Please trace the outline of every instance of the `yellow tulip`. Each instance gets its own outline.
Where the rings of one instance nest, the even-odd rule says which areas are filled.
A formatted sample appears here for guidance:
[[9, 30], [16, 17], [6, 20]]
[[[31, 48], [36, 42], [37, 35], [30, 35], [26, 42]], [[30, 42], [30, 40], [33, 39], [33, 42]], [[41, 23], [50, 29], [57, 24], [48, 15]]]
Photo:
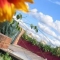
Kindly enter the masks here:
[[24, 12], [28, 12], [28, 10], [29, 12], [28, 7], [26, 3], [27, 2], [33, 3], [33, 0], [0, 0], [0, 22], [9, 21], [10, 22], [11, 21], [14, 14], [16, 10], [19, 10]]

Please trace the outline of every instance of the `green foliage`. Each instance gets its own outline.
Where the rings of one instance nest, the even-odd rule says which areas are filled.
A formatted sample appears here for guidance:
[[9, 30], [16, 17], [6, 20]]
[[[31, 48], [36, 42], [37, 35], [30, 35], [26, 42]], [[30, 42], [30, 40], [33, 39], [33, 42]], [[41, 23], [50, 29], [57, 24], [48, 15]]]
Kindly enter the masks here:
[[27, 38], [28, 38], [25, 32], [22, 37], [23, 39], [28, 40]]
[[20, 24], [18, 23], [17, 23], [14, 19], [12, 23], [7, 22], [7, 21], [3, 23], [0, 23], [0, 33], [1, 33], [8, 36], [12, 38], [12, 42], [14, 40], [17, 35], [20, 31], [20, 27], [18, 25]]
[[36, 25], [35, 27], [32, 23], [30, 26], [32, 30], [33, 28], [37, 33], [38, 31], [38, 29]]
[[42, 49], [46, 52], [48, 52], [52, 49], [51, 48], [49, 45], [45, 45], [40, 42], [39, 41], [38, 47]]
[[38, 47], [42, 49], [44, 45], [40, 42], [39, 41]]
[[51, 51], [49, 51], [53, 54], [51, 55], [56, 55], [57, 53], [57, 48], [51, 48]]
[[32, 38], [29, 38], [29, 42], [30, 42], [34, 45], [38, 45], [38, 41], [37, 43], [36, 39]]
[[4, 54], [0, 53], [0, 60], [14, 60], [12, 58], [8, 53]]
[[51, 49], [52, 48], [48, 45], [45, 45], [44, 44], [43, 49], [45, 52], [49, 52]]
[[44, 50], [42, 51], [53, 53], [51, 54], [59, 57], [60, 57], [60, 47], [52, 48], [51, 46], [42, 44], [41, 42], [37, 42], [37, 40], [33, 38], [29, 37], [26, 33], [24, 34], [23, 34], [22, 38], [27, 41], [33, 43], [31, 44], [36, 45], [40, 48]]
[[51, 48], [49, 45], [45, 45], [40, 42], [39, 41], [38, 47], [42, 49], [46, 52], [48, 52], [52, 49]]
[[57, 51], [56, 55], [59, 57], [60, 55], [60, 47], [56, 47]]
[[22, 38], [25, 39], [25, 40], [30, 42], [34, 45], [38, 45], [38, 41], [37, 43], [36, 39], [29, 37], [26, 33], [24, 34], [23, 34]]
[[30, 26], [32, 30], [33, 26], [34, 27], [32, 23]]
[[22, 19], [22, 14], [19, 14], [15, 17], [18, 19]]

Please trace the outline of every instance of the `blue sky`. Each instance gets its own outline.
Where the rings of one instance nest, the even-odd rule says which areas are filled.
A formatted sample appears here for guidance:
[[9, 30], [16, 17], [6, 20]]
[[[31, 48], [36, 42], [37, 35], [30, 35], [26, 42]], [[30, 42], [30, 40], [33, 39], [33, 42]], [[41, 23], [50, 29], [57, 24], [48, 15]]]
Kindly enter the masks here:
[[60, 11], [60, 5], [59, 5], [55, 3], [52, 3], [58, 1], [56, 0], [53, 1], [53, 0], [52, 1], [51, 3], [49, 0], [38, 0], [40, 1], [34, 0], [34, 4], [32, 5], [31, 3], [30, 8], [32, 9], [37, 8], [37, 10], [44, 13], [45, 14], [47, 14], [53, 17], [55, 21], [56, 19], [60, 20], [60, 13], [59, 15]]
[[[30, 4], [29, 7], [30, 5], [30, 9], [37, 9], [39, 11], [37, 12], [42, 12], [47, 15], [49, 15], [53, 17], [54, 21], [56, 20], [60, 20], [60, 5], [53, 2], [59, 1], [57, 0], [52, 0], [52, 2], [48, 0], [38, 0], [40, 1], [34, 0], [34, 4]], [[28, 22], [34, 23], [34, 21], [35, 20], [36, 22], [35, 17], [34, 19], [32, 16], [28, 16], [28, 15], [23, 13], [22, 12], [23, 16], [27, 16], [27, 18], [29, 20], [30, 20], [31, 21], [27, 21]], [[32, 21], [30, 19], [34, 20]], [[35, 21], [35, 25], [36, 23]]]
[[[33, 35], [37, 38], [39, 39], [37, 40], [41, 39], [45, 40], [49, 45], [49, 43], [56, 46], [60, 46], [60, 42], [59, 44], [60, 40], [60, 0], [34, 0], [34, 4], [29, 4], [30, 10], [31, 11], [27, 14], [21, 12], [19, 13], [22, 13], [23, 17], [25, 17], [27, 18], [24, 18], [22, 19], [24, 23], [19, 24], [29, 32], [33, 34], [31, 35]], [[41, 30], [37, 33], [36, 33], [32, 30], [29, 28], [29, 24], [33, 24], [37, 26], [38, 26], [38, 29]], [[26, 17], [26, 16], [27, 16], [28, 17]], [[27, 25], [27, 23], [28, 23], [28, 24]], [[27, 27], [27, 28], [26, 29], [26, 27]], [[30, 30], [29, 31], [29, 29], [30, 29]], [[41, 32], [40, 33], [40, 31], [41, 31]], [[40, 37], [41, 37], [41, 38], [40, 39]]]

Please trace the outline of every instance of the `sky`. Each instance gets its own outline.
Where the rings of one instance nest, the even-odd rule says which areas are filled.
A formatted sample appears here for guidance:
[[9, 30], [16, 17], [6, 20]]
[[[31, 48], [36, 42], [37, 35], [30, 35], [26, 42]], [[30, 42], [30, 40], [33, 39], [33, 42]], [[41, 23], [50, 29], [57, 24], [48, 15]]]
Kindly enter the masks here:
[[[18, 13], [21, 13], [23, 17], [22, 20], [21, 22], [20, 20], [20, 26], [25, 29], [28, 33], [32, 33], [33, 37], [37, 39], [37, 41], [41, 42], [39, 41], [43, 40], [47, 42], [46, 43], [51, 45], [55, 47], [58, 46], [60, 46], [60, 0], [34, 0], [34, 3], [33, 4], [29, 4], [30, 12], [28, 13], [23, 13], [18, 11]], [[33, 29], [31, 29], [29, 24], [32, 24], [37, 26], [39, 31], [38, 32], [37, 34]], [[25, 17], [25, 18], [24, 19], [24, 17]]]

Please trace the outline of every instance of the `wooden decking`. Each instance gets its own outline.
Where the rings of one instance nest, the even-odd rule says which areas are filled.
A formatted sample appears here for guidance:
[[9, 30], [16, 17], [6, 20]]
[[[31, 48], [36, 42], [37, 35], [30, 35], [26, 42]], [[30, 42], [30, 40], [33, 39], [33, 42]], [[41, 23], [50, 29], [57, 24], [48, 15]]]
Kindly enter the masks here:
[[[17, 56], [18, 57], [22, 58], [24, 60], [48, 60], [46, 59], [45, 59], [35, 54], [30, 51], [29, 51], [26, 49], [20, 46], [16, 45], [10, 45], [8, 49], [5, 51], [7, 51]], [[4, 50], [5, 50], [5, 49], [4, 48]]]

